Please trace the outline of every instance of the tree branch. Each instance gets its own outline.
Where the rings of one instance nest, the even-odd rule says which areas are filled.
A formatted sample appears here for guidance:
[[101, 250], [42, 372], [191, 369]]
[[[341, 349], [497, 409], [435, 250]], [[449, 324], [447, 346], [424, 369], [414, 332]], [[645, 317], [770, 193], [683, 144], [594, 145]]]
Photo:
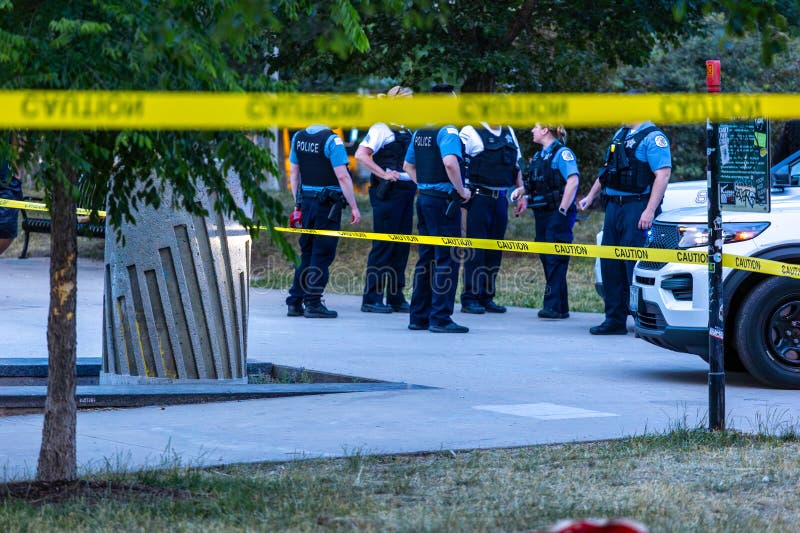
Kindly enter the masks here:
[[513, 42], [524, 28], [534, 9], [536, 4], [536, 0], [526, 0], [519, 11], [518, 15], [509, 26], [506, 31], [501, 40], [503, 46], [510, 46]]

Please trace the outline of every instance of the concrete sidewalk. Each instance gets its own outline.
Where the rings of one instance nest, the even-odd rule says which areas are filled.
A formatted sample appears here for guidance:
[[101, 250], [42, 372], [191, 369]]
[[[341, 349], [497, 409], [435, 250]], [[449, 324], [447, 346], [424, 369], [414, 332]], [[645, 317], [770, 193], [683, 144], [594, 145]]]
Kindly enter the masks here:
[[[82, 468], [131, 468], [179, 460], [184, 464], [207, 464], [333, 456], [356, 452], [385, 453], [509, 446], [614, 438], [666, 429], [686, 419], [691, 424], [704, 417], [707, 407], [707, 367], [701, 359], [656, 348], [631, 336], [593, 337], [587, 329], [603, 320], [599, 314], [575, 313], [566, 321], [539, 321], [534, 309], [511, 308], [506, 315], [466, 315], [456, 312], [455, 320], [472, 328], [467, 335], [446, 335], [406, 330], [408, 316], [360, 313], [360, 297], [329, 295], [326, 303], [340, 314], [334, 321], [286, 317], [281, 291], [251, 290], [249, 333], [249, 359], [325, 371], [437, 387], [429, 390], [388, 391], [211, 404], [81, 412], [78, 418], [78, 454]], [[0, 259], [0, 312], [6, 324], [0, 357], [45, 357], [49, 265], [47, 259]], [[765, 389], [744, 374], [728, 374], [728, 424], [746, 431], [799, 419], [800, 401], [797, 392]], [[0, 467], [5, 478], [30, 475], [35, 467], [40, 441], [41, 415], [0, 417]], [[101, 356], [102, 263], [79, 261], [78, 356]]]

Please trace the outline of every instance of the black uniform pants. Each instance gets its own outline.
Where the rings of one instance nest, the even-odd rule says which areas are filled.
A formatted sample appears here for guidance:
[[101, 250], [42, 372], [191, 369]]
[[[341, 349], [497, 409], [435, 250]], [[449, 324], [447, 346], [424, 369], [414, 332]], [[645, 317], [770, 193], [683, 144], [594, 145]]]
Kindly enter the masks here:
[[[545, 254], [539, 255], [544, 271], [546, 282], [542, 307], [562, 314], [569, 312], [568, 297], [567, 274], [570, 256]], [[574, 203], [568, 210], [566, 216], [555, 210], [535, 210], [535, 240], [539, 242], [564, 243], [572, 243], [574, 238], [573, 229], [577, 213]]]
[[[456, 258], [458, 254], [454, 248], [420, 244], [419, 249], [419, 258], [415, 268], [412, 298], [410, 304], [410, 324], [444, 326], [452, 322], [451, 316], [453, 312], [458, 279], [459, 263]], [[416, 203], [419, 235], [460, 237], [461, 227], [460, 208], [452, 219], [443, 215], [448, 202], [446, 198], [434, 197], [420, 192]]]
[[[334, 261], [338, 241], [338, 237], [331, 237], [302, 234], [299, 239], [301, 254], [301, 263], [295, 270], [293, 284], [289, 291], [289, 295], [286, 300], [287, 305], [297, 305], [302, 302], [307, 305], [314, 305], [319, 304], [329, 278], [329, 267]], [[327, 219], [331, 207], [330, 203], [321, 204], [316, 196], [303, 194], [301, 205], [303, 216], [303, 227], [311, 229], [321, 229], [338, 230], [341, 226], [341, 217], [333, 221]]]
[[[404, 303], [405, 272], [411, 245], [401, 242], [373, 241], [371, 250], [368, 257], [362, 303], [367, 304], [383, 303], [385, 293], [387, 305], [398, 305]], [[375, 186], [370, 187], [369, 192], [373, 213], [373, 225], [375, 233], [411, 234], [413, 227], [414, 198], [416, 194], [416, 186], [412, 181], [394, 183], [384, 200], [375, 195]]]
[[[461, 304], [465, 305], [473, 303], [487, 303], [494, 298], [496, 291], [496, 279], [502, 259], [502, 252], [495, 250], [471, 249], [468, 253], [464, 266], [464, 276], [463, 291], [461, 295]], [[496, 198], [481, 194], [474, 194], [467, 213], [466, 234], [467, 238], [503, 239], [508, 225], [508, 202], [504, 192]]]
[[[638, 229], [638, 222], [649, 200], [645, 197], [624, 203], [616, 201], [609, 201], [605, 209], [605, 215], [601, 245], [641, 247], [645, 244], [647, 231]], [[629, 295], [635, 261], [625, 261], [600, 258], [600, 263], [604, 294], [606, 320], [618, 325], [625, 325], [629, 312]], [[656, 211], [656, 217], [660, 212], [660, 208]]]

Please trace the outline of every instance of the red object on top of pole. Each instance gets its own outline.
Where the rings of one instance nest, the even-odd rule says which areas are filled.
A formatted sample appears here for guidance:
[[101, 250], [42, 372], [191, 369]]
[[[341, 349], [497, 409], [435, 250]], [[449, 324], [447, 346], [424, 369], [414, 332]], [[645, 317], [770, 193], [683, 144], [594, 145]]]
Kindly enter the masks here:
[[721, 90], [721, 71], [720, 60], [706, 60], [706, 84], [708, 93], [719, 93]]

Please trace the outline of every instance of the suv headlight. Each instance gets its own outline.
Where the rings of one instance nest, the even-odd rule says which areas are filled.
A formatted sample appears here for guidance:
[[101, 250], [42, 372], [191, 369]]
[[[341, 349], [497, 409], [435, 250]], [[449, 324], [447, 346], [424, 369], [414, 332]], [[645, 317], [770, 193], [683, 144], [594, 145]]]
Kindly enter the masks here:
[[[725, 244], [730, 243], [746, 241], [754, 238], [763, 232], [771, 224], [768, 222], [753, 222], [749, 223], [723, 223], [723, 238]], [[678, 248], [691, 248], [705, 246], [708, 244], [708, 230], [707, 226], [679, 226], [680, 240], [678, 244]]]

